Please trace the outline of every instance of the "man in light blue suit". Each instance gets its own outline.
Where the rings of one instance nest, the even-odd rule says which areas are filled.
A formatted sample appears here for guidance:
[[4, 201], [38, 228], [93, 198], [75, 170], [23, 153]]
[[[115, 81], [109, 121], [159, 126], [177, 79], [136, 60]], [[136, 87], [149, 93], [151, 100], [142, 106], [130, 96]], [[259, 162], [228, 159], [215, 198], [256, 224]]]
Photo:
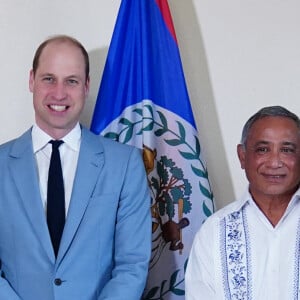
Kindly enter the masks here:
[[[36, 52], [29, 81], [30, 90], [33, 94], [33, 103], [35, 111], [35, 125], [20, 137], [0, 146], [0, 257], [1, 263], [0, 300], [137, 300], [141, 297], [146, 280], [151, 246], [151, 229], [150, 202], [145, 171], [139, 150], [95, 135], [80, 125], [79, 120], [89, 89], [89, 65], [87, 52], [78, 41], [68, 36], [56, 36], [43, 42]], [[57, 256], [54, 252], [46, 220], [47, 208], [47, 183], [51, 152], [50, 140], [64, 140], [59, 148], [64, 184], [66, 218]]]

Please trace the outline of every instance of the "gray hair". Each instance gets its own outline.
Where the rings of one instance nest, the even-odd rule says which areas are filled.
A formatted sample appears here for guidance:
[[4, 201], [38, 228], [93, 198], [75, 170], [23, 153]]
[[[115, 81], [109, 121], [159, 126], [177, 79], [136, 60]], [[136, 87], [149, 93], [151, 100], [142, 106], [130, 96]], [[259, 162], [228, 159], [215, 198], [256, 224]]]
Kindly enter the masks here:
[[300, 129], [300, 120], [298, 116], [285, 108], [281, 106], [268, 106], [270, 107], [265, 107], [261, 109], [256, 113], [252, 116], [249, 119], [244, 126], [242, 131], [241, 144], [245, 146], [249, 133], [250, 130], [253, 124], [258, 120], [267, 117], [283, 117], [288, 118], [294, 121], [298, 128]]

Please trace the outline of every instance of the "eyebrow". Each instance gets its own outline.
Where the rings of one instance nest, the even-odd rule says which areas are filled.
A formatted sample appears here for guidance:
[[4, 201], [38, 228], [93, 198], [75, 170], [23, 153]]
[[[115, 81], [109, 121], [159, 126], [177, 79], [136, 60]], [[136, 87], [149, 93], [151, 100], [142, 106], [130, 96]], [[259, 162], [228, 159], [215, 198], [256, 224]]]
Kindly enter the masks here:
[[297, 148], [297, 144], [292, 142], [287, 142], [289, 141], [281, 143], [285, 146], [294, 146], [292, 147]]
[[253, 145], [255, 147], [261, 145], [266, 145], [270, 144], [270, 142], [262, 140], [261, 140], [257, 142]]
[[39, 77], [52, 76], [56, 76], [52, 73], [51, 73], [45, 72], [47, 73], [43, 73], [39, 74]]
[[[297, 148], [297, 144], [293, 142], [287, 141], [285, 141], [281, 143], [281, 145], [286, 146], [291, 146], [295, 148]], [[272, 143], [264, 140], [262, 140], [257, 142], [254, 144], [254, 148], [255, 147], [262, 145], [268, 145]]]
[[[54, 73], [50, 73], [46, 72], [47, 73], [40, 74], [39, 77], [42, 77], [40, 78], [47, 76], [45, 77], [49, 76], [53, 77], [57, 77]], [[67, 76], [63, 78], [66, 78], [64, 79], [75, 78], [80, 79], [81, 77], [80, 75], [72, 74]]]
[[72, 74], [73, 75], [69, 75], [64, 78], [79, 78], [80, 80], [81, 76], [80, 75]]

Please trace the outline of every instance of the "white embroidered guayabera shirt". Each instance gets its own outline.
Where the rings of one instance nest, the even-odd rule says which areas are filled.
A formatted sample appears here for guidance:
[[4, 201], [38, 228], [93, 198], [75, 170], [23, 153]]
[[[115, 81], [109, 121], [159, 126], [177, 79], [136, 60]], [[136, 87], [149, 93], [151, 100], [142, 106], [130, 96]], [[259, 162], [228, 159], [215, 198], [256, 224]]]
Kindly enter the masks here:
[[193, 244], [185, 276], [186, 292], [186, 300], [300, 300], [299, 281], [300, 237], [300, 188], [294, 195], [279, 223], [274, 227], [256, 205], [248, 191], [241, 200], [233, 202], [217, 212], [206, 220], [196, 235]]

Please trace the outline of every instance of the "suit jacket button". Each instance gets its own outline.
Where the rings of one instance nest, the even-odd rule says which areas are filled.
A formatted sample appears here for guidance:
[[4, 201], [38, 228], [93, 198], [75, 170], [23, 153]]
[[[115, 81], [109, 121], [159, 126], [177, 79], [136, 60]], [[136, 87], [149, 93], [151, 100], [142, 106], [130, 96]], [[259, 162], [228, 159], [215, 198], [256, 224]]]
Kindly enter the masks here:
[[60, 286], [62, 284], [62, 280], [60, 278], [56, 278], [54, 281], [55, 285]]

